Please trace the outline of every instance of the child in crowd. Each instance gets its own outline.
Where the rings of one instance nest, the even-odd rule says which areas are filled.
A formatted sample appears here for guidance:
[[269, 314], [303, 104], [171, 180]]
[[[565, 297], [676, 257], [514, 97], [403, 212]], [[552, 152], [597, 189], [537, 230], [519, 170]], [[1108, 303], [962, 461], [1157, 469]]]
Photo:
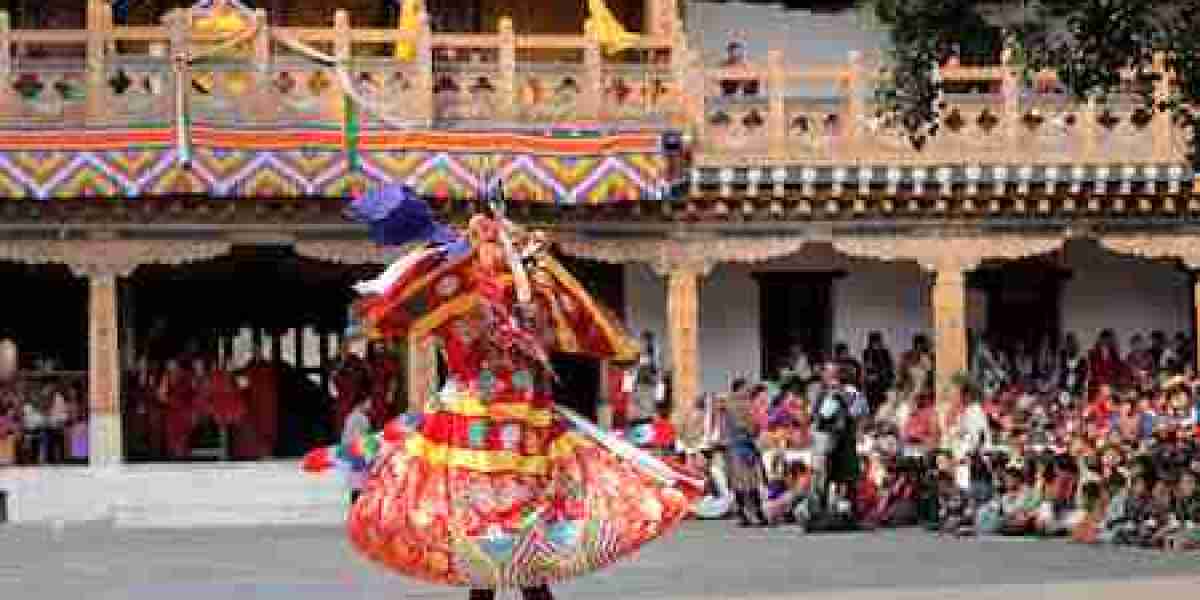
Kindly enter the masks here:
[[769, 524], [791, 523], [796, 521], [796, 507], [806, 504], [811, 478], [807, 466], [801, 461], [788, 461], [785, 455], [779, 454], [774, 459], [777, 464], [773, 467], [772, 471], [783, 475], [768, 482], [766, 499], [764, 503], [764, 511]]
[[1181, 474], [1175, 497], [1173, 511], [1175, 520], [1179, 523], [1179, 527], [1164, 538], [1164, 545], [1165, 549], [1177, 551], [1200, 549], [1200, 487], [1196, 484], [1200, 474], [1189, 469]]
[[1161, 479], [1153, 485], [1150, 500], [1146, 507], [1139, 524], [1136, 543], [1142, 547], [1151, 548], [1160, 548], [1164, 546], [1166, 538], [1179, 529], [1180, 525], [1175, 518], [1173, 510], [1173, 491], [1172, 482], [1167, 479]]
[[1081, 493], [1082, 503], [1080, 507], [1081, 517], [1071, 530], [1071, 540], [1076, 543], [1093, 544], [1098, 542], [1100, 533], [1103, 527], [1107, 505], [1107, 496], [1101, 483], [1096, 481], [1089, 481], [1081, 486]]
[[938, 478], [939, 495], [938, 500], [938, 522], [935, 527], [939, 534], [955, 537], [964, 537], [973, 535], [975, 530], [974, 515], [974, 504], [965, 491], [958, 486], [953, 477], [946, 473], [939, 473]]
[[1135, 475], [1126, 486], [1126, 478], [1118, 473], [1109, 477], [1109, 487], [1111, 500], [1106, 514], [1103, 529], [1098, 538], [1100, 542], [1116, 544], [1130, 544], [1136, 539], [1138, 527], [1149, 503], [1149, 490], [1145, 476]]

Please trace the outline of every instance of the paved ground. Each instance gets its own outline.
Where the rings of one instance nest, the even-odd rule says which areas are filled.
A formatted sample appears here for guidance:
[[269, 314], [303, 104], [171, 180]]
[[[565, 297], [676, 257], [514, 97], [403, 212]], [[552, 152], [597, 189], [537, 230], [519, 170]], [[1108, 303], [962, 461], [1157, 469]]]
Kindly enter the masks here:
[[[739, 530], [726, 523], [691, 523], [675, 536], [647, 549], [637, 560], [559, 589], [559, 597], [568, 599], [657, 598], [678, 600], [706, 598], [883, 600], [1028, 598], [1144, 600], [1150, 594], [1193, 595], [1200, 586], [1200, 556], [1177, 556], [1134, 550], [1076, 547], [1053, 541], [993, 540], [952, 541], [936, 539], [917, 531], [802, 536], [794, 530]], [[349, 548], [339, 528], [258, 528], [151, 531], [116, 530], [100, 525], [78, 525], [59, 529], [0, 526], [0, 598], [51, 600], [117, 599], [172, 600], [262, 599], [266, 600], [461, 599], [464, 593], [416, 585], [381, 572], [360, 560]]]

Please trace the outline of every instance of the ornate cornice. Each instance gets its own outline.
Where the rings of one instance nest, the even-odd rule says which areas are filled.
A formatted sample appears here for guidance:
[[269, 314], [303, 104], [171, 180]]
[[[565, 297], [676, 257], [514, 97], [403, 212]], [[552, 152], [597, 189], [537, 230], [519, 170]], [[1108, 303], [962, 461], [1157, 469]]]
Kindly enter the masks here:
[[0, 259], [31, 264], [65, 264], [77, 276], [86, 278], [123, 277], [129, 276], [138, 266], [153, 264], [176, 265], [210, 259], [226, 254], [231, 250], [232, 244], [224, 241], [158, 240], [134, 240], [115, 239], [111, 240], [8, 240], [0, 241]]
[[705, 276], [718, 264], [725, 262], [750, 263], [763, 262], [796, 253], [811, 241], [806, 237], [773, 237], [729, 238], [713, 237], [650, 239], [614, 239], [594, 240], [566, 237], [556, 240], [558, 247], [569, 255], [608, 263], [619, 264], [636, 262], [645, 263], [662, 276], [678, 270], [689, 270]]
[[1050, 253], [1062, 248], [1069, 236], [1063, 235], [1054, 236], [1005, 234], [988, 236], [924, 237], [840, 237], [831, 241], [837, 251], [849, 256], [890, 262], [911, 261], [918, 263], [924, 269], [931, 272], [963, 272], [973, 270], [986, 260], [1016, 260]]
[[723, 262], [746, 263], [759, 263], [796, 254], [810, 243], [829, 243], [839, 252], [850, 257], [892, 262], [912, 261], [929, 271], [970, 271], [986, 260], [1014, 260], [1053, 252], [1061, 248], [1067, 239], [1067, 235], [1028, 235], [1006, 234], [989, 236], [923, 237], [878, 236], [874, 237], [855, 237], [835, 236], [818, 239], [806, 236], [786, 237], [706, 238], [686, 239], [614, 239], [592, 240], [565, 238], [558, 241], [559, 248], [570, 255], [611, 263], [645, 263], [662, 275], [684, 268], [706, 274], [716, 265]]
[[1098, 243], [1111, 252], [1155, 260], [1168, 259], [1179, 259], [1190, 269], [1200, 269], [1200, 235], [1165, 234], [1151, 233], [1140, 233], [1129, 235], [1106, 235], [1098, 238]]
[[366, 240], [313, 240], [309, 241], [299, 241], [294, 244], [294, 249], [297, 254], [309, 258], [335, 263], [359, 265], [371, 264], [378, 265], [384, 265], [390, 263], [396, 256], [396, 250], [383, 247]]

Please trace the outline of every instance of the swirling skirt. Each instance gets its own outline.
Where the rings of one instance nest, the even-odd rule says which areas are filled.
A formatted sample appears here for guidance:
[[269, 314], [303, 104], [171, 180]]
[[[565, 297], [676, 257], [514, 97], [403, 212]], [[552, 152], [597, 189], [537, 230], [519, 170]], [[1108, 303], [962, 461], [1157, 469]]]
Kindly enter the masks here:
[[702, 490], [689, 485], [670, 486], [648, 474], [645, 469], [575, 429], [569, 429], [552, 441], [543, 465], [526, 461], [515, 467], [477, 454], [477, 462], [435, 445], [416, 434], [377, 460], [361, 497], [350, 510], [349, 531], [353, 545], [372, 560], [402, 574], [432, 583], [479, 588], [527, 587], [551, 583], [595, 571], [634, 553], [639, 547], [671, 530], [685, 517]]

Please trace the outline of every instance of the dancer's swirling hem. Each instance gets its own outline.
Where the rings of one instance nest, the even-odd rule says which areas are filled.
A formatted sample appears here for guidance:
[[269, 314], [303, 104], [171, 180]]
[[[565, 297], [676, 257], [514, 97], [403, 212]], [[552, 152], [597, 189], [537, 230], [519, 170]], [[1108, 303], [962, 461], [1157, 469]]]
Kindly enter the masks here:
[[487, 598], [497, 588], [522, 588], [528, 600], [550, 599], [549, 584], [595, 571], [623, 558], [677, 526], [703, 489], [703, 483], [554, 404], [548, 348], [618, 361], [634, 360], [637, 346], [554, 259], [542, 251], [544, 238], [519, 231], [501, 217], [476, 216], [469, 225], [467, 240], [432, 220], [428, 208], [406, 188], [391, 187], [373, 191], [355, 203], [352, 211], [369, 225], [373, 239], [396, 245], [429, 239], [433, 249], [384, 274], [387, 279], [358, 286], [373, 293], [355, 306], [366, 331], [381, 339], [433, 336], [438, 341], [449, 375], [446, 385], [428, 400], [424, 415], [401, 417], [382, 434], [344, 448], [318, 450], [306, 457], [305, 468], [315, 470], [363, 459], [371, 465], [368, 481], [350, 511], [349, 534], [354, 547], [371, 559], [403, 574], [434, 583], [472, 588], [471, 598]]

